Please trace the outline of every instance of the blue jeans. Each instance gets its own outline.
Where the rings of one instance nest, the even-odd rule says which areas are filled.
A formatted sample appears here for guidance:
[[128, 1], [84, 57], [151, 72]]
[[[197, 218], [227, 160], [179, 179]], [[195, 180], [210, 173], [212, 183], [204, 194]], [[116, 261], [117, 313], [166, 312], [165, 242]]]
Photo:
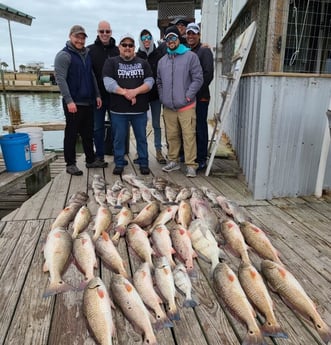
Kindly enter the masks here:
[[108, 107], [108, 104], [104, 104], [104, 101], [103, 104], [101, 108], [100, 109], [94, 108], [94, 139], [95, 153], [97, 158], [104, 159], [104, 149], [105, 127], [105, 115], [107, 111]]
[[149, 104], [150, 106], [152, 118], [152, 125], [154, 132], [154, 145], [156, 150], [160, 150], [162, 148], [161, 137], [160, 117], [161, 113], [161, 103], [159, 99], [151, 101], [150, 102]]
[[208, 122], [207, 124], [208, 110], [209, 102], [205, 101], [196, 101], [196, 130], [197, 152], [197, 156], [196, 163], [205, 163], [207, 159], [208, 147]]
[[126, 165], [126, 161], [124, 157], [126, 150], [126, 142], [130, 124], [131, 124], [135, 137], [137, 150], [139, 161], [140, 166], [148, 167], [148, 152], [146, 135], [147, 117], [147, 112], [136, 114], [120, 113], [115, 113], [111, 112], [112, 129], [113, 139], [114, 162], [117, 167], [123, 167]]

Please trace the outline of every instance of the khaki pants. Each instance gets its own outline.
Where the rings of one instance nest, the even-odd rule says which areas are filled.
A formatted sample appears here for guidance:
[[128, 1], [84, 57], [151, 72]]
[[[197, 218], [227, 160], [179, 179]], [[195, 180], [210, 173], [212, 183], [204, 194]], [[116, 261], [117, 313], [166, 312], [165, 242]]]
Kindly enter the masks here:
[[168, 144], [168, 160], [178, 162], [179, 160], [179, 154], [182, 143], [183, 142], [184, 153], [185, 157], [185, 164], [196, 169], [198, 165], [195, 161], [197, 153], [196, 148], [196, 111], [195, 107], [181, 112], [177, 112], [164, 107], [164, 113], [163, 111], [165, 126], [166, 136]]

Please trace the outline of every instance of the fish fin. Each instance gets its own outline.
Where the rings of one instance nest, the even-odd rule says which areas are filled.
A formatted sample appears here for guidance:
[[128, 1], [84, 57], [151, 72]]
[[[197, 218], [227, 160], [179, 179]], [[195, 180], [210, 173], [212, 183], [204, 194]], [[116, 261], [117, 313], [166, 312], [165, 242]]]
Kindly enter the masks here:
[[156, 315], [156, 320], [153, 324], [153, 329], [154, 327], [155, 331], [159, 331], [165, 328], [169, 328], [174, 327], [173, 323], [169, 320], [167, 316], [165, 315], [161, 317], [160, 315]]
[[193, 308], [197, 306], [198, 304], [193, 298], [191, 299], [185, 299], [183, 303], [183, 307], [189, 308]]
[[90, 279], [86, 279], [82, 281], [81, 282], [79, 285], [76, 290], [79, 291], [81, 291], [85, 289], [88, 284], [89, 280]]
[[172, 308], [168, 305], [167, 306], [167, 314], [169, 319], [173, 321], [179, 321], [180, 319], [180, 315], [176, 306]]
[[266, 344], [263, 338], [261, 331], [257, 332], [251, 331], [253, 330], [248, 330], [248, 331], [244, 338], [242, 342], [242, 345], [266, 345]]
[[46, 289], [43, 295], [43, 297], [47, 297], [52, 296], [57, 294], [62, 293], [69, 291], [76, 291], [76, 288], [67, 283], [62, 280], [58, 282], [56, 282], [50, 283], [48, 287]]
[[43, 272], [48, 272], [49, 270], [46, 260], [43, 266]]
[[271, 322], [266, 321], [262, 326], [261, 329], [263, 336], [265, 336], [281, 338], [287, 339], [288, 338], [288, 334], [284, 331], [278, 323], [274, 324], [269, 323]]

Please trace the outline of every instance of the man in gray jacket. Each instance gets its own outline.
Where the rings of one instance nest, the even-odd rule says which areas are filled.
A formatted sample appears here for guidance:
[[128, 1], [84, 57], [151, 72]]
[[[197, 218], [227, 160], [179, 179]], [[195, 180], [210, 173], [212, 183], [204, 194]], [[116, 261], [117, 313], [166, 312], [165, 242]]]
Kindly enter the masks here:
[[161, 102], [164, 107], [164, 117], [166, 134], [168, 145], [168, 156], [169, 162], [162, 170], [168, 172], [180, 169], [179, 160], [179, 154], [182, 140], [183, 142], [187, 177], [195, 177], [198, 164], [195, 162], [197, 154], [196, 145], [196, 95], [203, 83], [203, 72], [197, 55], [188, 48], [181, 44], [179, 39], [180, 34], [176, 26], [171, 26], [166, 29], [165, 34], [165, 39], [167, 47], [167, 54], [161, 58], [158, 64], [156, 81]]

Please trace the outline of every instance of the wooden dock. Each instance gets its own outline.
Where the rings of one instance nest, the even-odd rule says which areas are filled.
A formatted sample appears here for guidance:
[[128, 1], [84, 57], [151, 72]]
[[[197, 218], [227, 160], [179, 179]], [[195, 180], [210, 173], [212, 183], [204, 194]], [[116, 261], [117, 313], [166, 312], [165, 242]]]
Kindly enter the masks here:
[[[51, 297], [43, 298], [43, 293], [48, 283], [48, 273], [43, 273], [43, 257], [42, 248], [53, 221], [67, 203], [69, 196], [78, 191], [86, 191], [90, 197], [88, 206], [95, 217], [98, 206], [92, 192], [91, 185], [93, 174], [102, 174], [110, 186], [120, 177], [112, 175], [113, 165], [111, 156], [106, 157], [110, 167], [103, 169], [86, 169], [81, 156], [78, 165], [84, 172], [83, 176], [69, 176], [61, 166], [58, 175], [41, 190], [24, 203], [21, 207], [3, 218], [0, 222], [0, 345], [26, 344], [43, 345], [96, 344], [88, 332], [82, 310], [82, 291], [71, 291]], [[254, 223], [265, 230], [274, 246], [278, 249], [287, 268], [295, 275], [314, 302], [323, 319], [331, 325], [331, 226], [331, 198], [327, 196], [317, 199], [313, 197], [264, 201], [253, 200], [242, 178], [234, 160], [215, 159], [212, 174], [208, 177], [201, 173], [194, 179], [186, 178], [183, 171], [164, 173], [155, 159], [154, 150], [150, 150], [150, 166], [152, 173], [144, 179], [151, 182], [154, 176], [161, 176], [182, 186], [207, 187], [238, 203], [251, 218]], [[167, 345], [239, 345], [247, 331], [226, 309], [223, 302], [215, 292], [209, 273], [210, 265], [199, 258], [194, 263], [198, 278], [192, 280], [194, 295], [198, 297], [199, 304], [195, 309], [179, 307], [181, 320], [176, 321], [173, 328], [160, 331], [156, 333], [158, 344]], [[281, 325], [289, 335], [288, 339], [264, 338], [267, 345], [323, 345], [322, 341], [312, 325], [286, 306], [276, 294], [272, 293], [276, 315]], [[117, 307], [113, 314], [117, 334], [113, 339], [114, 344], [125, 345], [142, 344], [142, 338], [133, 328]], [[124, 238], [121, 238], [118, 249], [133, 274], [140, 262], [128, 249]], [[72, 262], [64, 275], [64, 280], [75, 287], [84, 278]], [[133, 173], [139, 175], [139, 168], [132, 162], [136, 152], [132, 145], [128, 156], [129, 164], [125, 169], [125, 174]], [[108, 288], [112, 273], [99, 261], [99, 268], [94, 272], [100, 276]], [[228, 264], [237, 272], [239, 259], [226, 252]], [[249, 253], [253, 262], [258, 269], [261, 261], [255, 254]], [[134, 207], [135, 214], [147, 204], [142, 202]], [[184, 298], [180, 296], [177, 301], [180, 307]], [[114, 215], [119, 209], [110, 207]], [[218, 207], [214, 207], [215, 213], [221, 214]]]

